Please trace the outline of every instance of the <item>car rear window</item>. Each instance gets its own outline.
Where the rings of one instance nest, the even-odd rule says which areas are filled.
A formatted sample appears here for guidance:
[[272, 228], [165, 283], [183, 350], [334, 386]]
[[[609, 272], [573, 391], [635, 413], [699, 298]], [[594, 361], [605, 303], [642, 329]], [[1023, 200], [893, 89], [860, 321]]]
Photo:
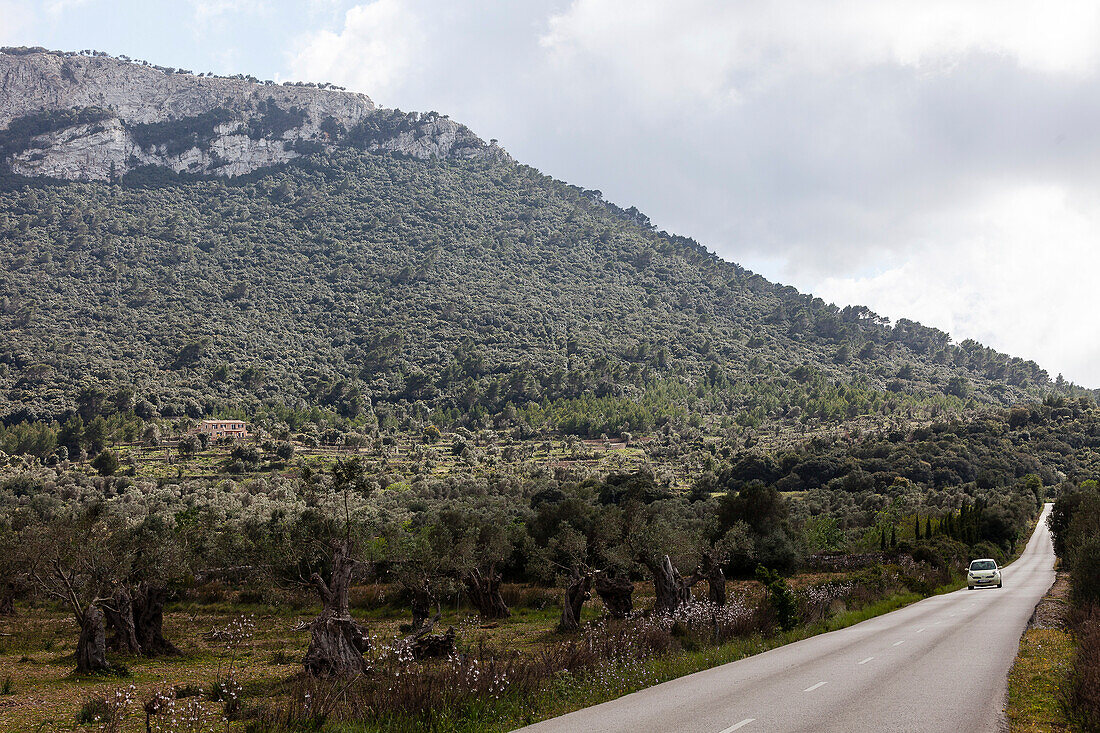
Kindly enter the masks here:
[[995, 562], [991, 560], [972, 561], [971, 570], [993, 570], [997, 567]]

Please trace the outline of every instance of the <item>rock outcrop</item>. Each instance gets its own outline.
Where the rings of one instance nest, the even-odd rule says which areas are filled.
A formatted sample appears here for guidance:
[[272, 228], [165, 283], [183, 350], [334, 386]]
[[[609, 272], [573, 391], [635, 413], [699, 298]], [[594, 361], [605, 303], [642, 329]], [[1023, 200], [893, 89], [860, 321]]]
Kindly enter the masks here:
[[497, 146], [485, 144], [464, 126], [438, 114], [408, 114], [377, 108], [368, 96], [323, 86], [276, 84], [243, 77], [199, 76], [101, 55], [52, 52], [39, 49], [5, 49], [0, 52], [0, 162], [15, 174], [77, 180], [110, 180], [143, 166], [164, 167], [183, 174], [234, 176], [291, 160], [319, 146], [345, 145], [421, 158], [478, 157], [508, 157]]

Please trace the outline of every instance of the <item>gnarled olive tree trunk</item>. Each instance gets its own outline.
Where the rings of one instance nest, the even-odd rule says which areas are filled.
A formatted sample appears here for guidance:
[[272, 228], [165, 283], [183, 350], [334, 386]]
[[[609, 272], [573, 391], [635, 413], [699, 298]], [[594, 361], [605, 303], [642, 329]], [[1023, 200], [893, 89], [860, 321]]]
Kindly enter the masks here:
[[21, 589], [19, 585], [14, 581], [9, 580], [0, 586], [0, 616], [8, 616], [15, 615], [15, 607], [14, 602]]
[[634, 591], [634, 584], [626, 577], [610, 575], [601, 572], [595, 578], [594, 587], [607, 609], [609, 614], [612, 618], [623, 619], [633, 611], [633, 602], [632, 595]]
[[500, 593], [501, 576], [495, 572], [495, 567], [491, 566], [488, 573], [483, 575], [477, 568], [466, 574], [464, 580], [468, 596], [472, 605], [477, 609], [482, 619], [487, 620], [501, 619], [510, 616], [510, 612]]
[[696, 577], [706, 580], [708, 587], [708, 600], [713, 604], [720, 607], [725, 605], [727, 600], [725, 576], [720, 564], [713, 555], [704, 552], [700, 566], [696, 573]]
[[578, 569], [574, 569], [570, 581], [565, 590], [565, 596], [559, 628], [560, 631], [573, 631], [579, 628], [583, 603], [590, 598], [590, 590], [592, 581], [591, 574], [583, 573]]
[[163, 608], [168, 594], [165, 587], [143, 582], [135, 588], [119, 587], [103, 607], [105, 613], [107, 625], [113, 632], [108, 644], [111, 649], [132, 654], [143, 654], [150, 657], [179, 654], [179, 650], [163, 635]]
[[655, 589], [656, 600], [654, 609], [657, 613], [668, 614], [674, 613], [680, 606], [691, 600], [691, 578], [685, 579], [673, 565], [667, 554], [660, 558], [644, 557], [642, 561], [650, 571]]
[[411, 598], [412, 622], [408, 630], [414, 635], [419, 633], [429, 622], [433, 597], [428, 581], [424, 581], [421, 585], [407, 585]]
[[349, 677], [364, 672], [366, 665], [363, 654], [370, 647], [366, 631], [350, 616], [348, 594], [356, 563], [352, 558], [348, 543], [344, 542], [336, 546], [333, 558], [332, 573], [327, 584], [317, 572], [311, 576], [311, 582], [320, 595], [323, 605], [322, 613], [309, 625], [311, 640], [303, 664], [307, 672], [315, 676], [330, 676]]
[[90, 673], [106, 671], [109, 667], [106, 658], [106, 647], [104, 614], [93, 601], [84, 611], [80, 612], [78, 619], [80, 630], [76, 653], [77, 673]]
[[110, 649], [124, 653], [133, 654], [140, 654], [142, 650], [136, 632], [132, 598], [128, 589], [121, 587], [116, 589], [109, 600], [105, 603], [103, 608], [106, 624], [113, 632], [107, 643]]
[[143, 654], [147, 656], [175, 655], [181, 652], [165, 637], [163, 629], [163, 611], [168, 593], [166, 586], [143, 582], [132, 593], [134, 619], [137, 638]]

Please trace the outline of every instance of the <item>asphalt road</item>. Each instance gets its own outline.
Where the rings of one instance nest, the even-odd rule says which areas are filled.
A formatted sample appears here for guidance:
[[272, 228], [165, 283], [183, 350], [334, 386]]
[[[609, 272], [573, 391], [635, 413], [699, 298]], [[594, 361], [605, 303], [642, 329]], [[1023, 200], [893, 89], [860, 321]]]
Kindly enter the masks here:
[[745, 659], [664, 683], [617, 699], [521, 729], [530, 733], [645, 732], [682, 733], [827, 732], [949, 731], [956, 733], [1003, 730], [1007, 674], [1014, 660], [1020, 638], [1037, 603], [1054, 582], [1054, 555], [1046, 520], [1048, 504], [1022, 556], [1003, 571], [1003, 589], [964, 590], [933, 597], [842, 630], [824, 634]]

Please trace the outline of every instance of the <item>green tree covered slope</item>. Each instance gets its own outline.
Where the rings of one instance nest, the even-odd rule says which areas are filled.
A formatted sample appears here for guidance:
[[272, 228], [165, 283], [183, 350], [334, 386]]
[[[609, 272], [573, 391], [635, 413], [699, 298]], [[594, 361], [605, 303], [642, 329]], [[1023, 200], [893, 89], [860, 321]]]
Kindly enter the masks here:
[[[188, 177], [146, 165], [110, 182], [77, 182], [6, 175], [0, 188], [0, 416], [7, 421], [59, 418], [79, 403], [113, 400], [137, 404], [139, 414], [195, 417], [229, 411], [324, 409], [361, 422], [411, 414], [452, 425], [505, 418], [575, 434], [648, 430], [673, 416], [752, 427], [772, 419], [829, 421], [871, 414], [931, 417], [981, 404], [1009, 404], [1039, 397], [1056, 386], [1039, 366], [903, 319], [891, 325], [863, 307], [840, 309], [723, 261], [692, 240], [657, 231], [633, 208], [624, 211], [591, 192], [552, 179], [501, 154], [438, 159], [379, 152], [379, 135], [428, 135], [405, 126], [410, 116], [382, 110], [339, 139], [341, 144], [300, 146], [301, 158], [238, 177]], [[193, 136], [185, 119], [158, 134]], [[69, 111], [60, 125], [87, 123], [88, 116]], [[44, 143], [23, 135], [19, 150]]]

